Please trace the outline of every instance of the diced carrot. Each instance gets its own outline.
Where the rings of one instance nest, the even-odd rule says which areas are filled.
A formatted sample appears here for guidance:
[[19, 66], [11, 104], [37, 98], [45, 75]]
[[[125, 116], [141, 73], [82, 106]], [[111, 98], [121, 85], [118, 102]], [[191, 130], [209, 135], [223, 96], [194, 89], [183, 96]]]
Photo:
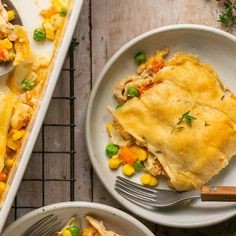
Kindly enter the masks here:
[[164, 67], [164, 62], [161, 60], [153, 60], [151, 63], [152, 69], [154, 73], [158, 72], [160, 69]]
[[41, 15], [47, 19], [48, 19], [52, 16], [56, 14], [57, 14], [57, 12], [56, 8], [52, 7], [51, 8], [44, 10], [41, 11]]
[[0, 174], [0, 181], [5, 181], [6, 179], [6, 173], [2, 172]]
[[132, 166], [133, 166], [134, 162], [138, 159], [137, 155], [127, 147], [124, 147], [120, 149], [119, 154], [119, 158], [126, 163]]
[[152, 86], [153, 88], [153, 84], [147, 84], [149, 85], [145, 85], [139, 88], [138, 91], [139, 89], [139, 94], [141, 94], [145, 91], [151, 88]]
[[0, 60], [4, 60], [5, 59], [5, 55], [3, 50], [0, 48]]

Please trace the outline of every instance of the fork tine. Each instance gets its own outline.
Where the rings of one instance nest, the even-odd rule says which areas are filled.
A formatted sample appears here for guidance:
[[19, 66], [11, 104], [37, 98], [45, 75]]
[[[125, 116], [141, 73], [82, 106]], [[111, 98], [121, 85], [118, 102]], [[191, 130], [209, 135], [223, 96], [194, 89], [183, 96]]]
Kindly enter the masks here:
[[119, 190], [119, 191], [129, 195], [132, 198], [134, 198], [138, 200], [142, 200], [148, 203], [154, 203], [155, 201], [155, 199], [148, 197], [139, 195], [138, 193], [133, 193], [135, 192], [123, 188], [123, 187], [116, 186], [115, 189], [115, 190]]
[[124, 182], [122, 182], [116, 181], [115, 186], [116, 187], [126, 189], [126, 190], [135, 194], [138, 194], [145, 197], [154, 198], [156, 197], [156, 194], [153, 193], [153, 194], [148, 193], [145, 191], [141, 189], [139, 189], [134, 186], [132, 188]]
[[51, 236], [52, 233], [56, 233], [60, 231], [63, 227], [62, 223], [60, 222], [61, 223], [57, 225], [59, 226], [54, 227], [48, 234], [48, 236], [50, 235]]
[[43, 236], [46, 232], [47, 234], [48, 229], [49, 231], [51, 227], [53, 227], [57, 220], [56, 216], [54, 219], [53, 217], [49, 223], [48, 221], [48, 224], [42, 226], [36, 230], [36, 235], [34, 232], [34, 236], [38, 235], [39, 236]]
[[50, 215], [49, 215], [43, 218], [39, 221], [32, 225], [24, 234], [25, 235], [29, 234], [31, 232], [33, 231], [31, 230], [41, 226], [43, 223], [47, 221], [55, 215], [52, 214]]
[[157, 205], [153, 202], [151, 202], [144, 200], [139, 199], [134, 196], [132, 196], [132, 195], [122, 191], [122, 189], [119, 189], [115, 188], [115, 192], [116, 191], [122, 196], [128, 200], [129, 200], [136, 203], [138, 202], [139, 203], [150, 206], [155, 206]]
[[62, 223], [59, 221], [55, 221], [53, 224], [49, 225], [44, 229], [40, 232], [40, 235], [42, 236], [46, 235], [44, 236], [49, 236], [49, 235], [51, 236], [53, 232], [54, 233], [57, 232], [57, 228], [60, 227]]
[[24, 236], [35, 236], [39, 235], [42, 236], [41, 232], [46, 228], [46, 229], [50, 229], [49, 228], [53, 223], [57, 221], [57, 217], [56, 217], [52, 214], [48, 216], [47, 216], [39, 221], [37, 222], [28, 229], [24, 234]]
[[144, 186], [140, 184], [138, 184], [122, 177], [121, 176], [117, 176], [116, 179], [117, 182], [118, 180], [122, 182], [124, 182], [131, 187], [135, 186], [136, 187], [139, 189], [141, 189], [149, 193], [157, 193], [158, 191], [159, 190], [152, 189]]

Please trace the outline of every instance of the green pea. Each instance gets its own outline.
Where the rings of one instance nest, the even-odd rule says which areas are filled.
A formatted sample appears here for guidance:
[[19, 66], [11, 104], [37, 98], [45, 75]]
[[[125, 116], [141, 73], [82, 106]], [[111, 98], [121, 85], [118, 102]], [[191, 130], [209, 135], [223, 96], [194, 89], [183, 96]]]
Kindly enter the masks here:
[[46, 38], [46, 33], [44, 29], [45, 28], [38, 28], [34, 30], [34, 32], [33, 36], [34, 40], [39, 41], [44, 41]]
[[111, 143], [107, 145], [105, 151], [108, 156], [111, 157], [117, 154], [119, 150], [119, 146]]
[[21, 88], [26, 91], [32, 90], [35, 86], [36, 85], [34, 81], [27, 79], [23, 79], [25, 80], [22, 80], [21, 84]]
[[143, 165], [141, 161], [136, 161], [134, 164], [135, 171], [136, 169], [138, 171], [143, 169]]
[[74, 225], [70, 226], [68, 229], [70, 232], [72, 236], [79, 236], [80, 234], [80, 228]]
[[122, 104], [118, 104], [116, 107], [116, 109], [118, 109], [122, 107], [124, 105]]
[[138, 89], [135, 87], [129, 87], [127, 91], [129, 97], [137, 97], [139, 94]]
[[146, 61], [146, 57], [144, 53], [143, 52], [139, 52], [135, 55], [135, 59], [138, 64], [141, 64], [145, 62]]
[[67, 8], [63, 7], [62, 7], [59, 12], [59, 14], [61, 17], [65, 17], [66, 16], [68, 12]]

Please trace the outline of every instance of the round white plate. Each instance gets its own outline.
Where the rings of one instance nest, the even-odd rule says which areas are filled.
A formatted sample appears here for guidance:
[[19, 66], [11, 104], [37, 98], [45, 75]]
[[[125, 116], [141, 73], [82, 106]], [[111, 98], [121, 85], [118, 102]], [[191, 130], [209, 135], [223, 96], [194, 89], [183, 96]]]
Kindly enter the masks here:
[[3, 232], [2, 236], [19, 236], [21, 235], [34, 224], [45, 217], [52, 214], [52, 213], [59, 218], [61, 222], [66, 223], [71, 217], [76, 216], [80, 220], [82, 228], [83, 228], [87, 225], [87, 221], [84, 217], [89, 214], [97, 219], [102, 220], [104, 224], [108, 230], [112, 230], [122, 235], [133, 236], [154, 236], [152, 232], [141, 223], [134, 218], [127, 214], [119, 210], [109, 206], [101, 204], [88, 202], [66, 202], [64, 203], [59, 203], [51, 205], [38, 209], [27, 214], [19, 219], [10, 226]]
[[[106, 111], [106, 106], [109, 105], [115, 107], [117, 103], [112, 95], [112, 91], [116, 83], [127, 75], [136, 73], [136, 65], [134, 61], [134, 55], [139, 51], [143, 51], [149, 56], [154, 54], [157, 49], [170, 48], [170, 53], [169, 57], [173, 56], [175, 52], [182, 51], [193, 54], [198, 55], [202, 62], [211, 64], [220, 77], [224, 84], [230, 87], [233, 92], [236, 92], [236, 38], [230, 34], [210, 27], [195, 25], [174, 25], [163, 27], [146, 33], [130, 41], [117, 52], [107, 63], [95, 83], [88, 105], [86, 121], [86, 140], [89, 152], [91, 162], [97, 174], [109, 192], [125, 207], [136, 214], [144, 218], [153, 222], [165, 225], [177, 227], [196, 227], [205, 226], [217, 223], [236, 215], [236, 203], [204, 203], [199, 200], [193, 202], [186, 206], [177, 206], [166, 209], [146, 208], [135, 204], [123, 198], [114, 191], [114, 186], [116, 175], [122, 175], [119, 171], [111, 171], [108, 167], [108, 159], [105, 154], [105, 147], [109, 142], [105, 126], [107, 122], [112, 119], [111, 115]], [[234, 158], [228, 167], [212, 180], [210, 184], [227, 185], [236, 185], [236, 159]], [[137, 174], [131, 180], [139, 182]], [[161, 182], [161, 187], [166, 187]], [[201, 154], [204, 155], [204, 149]]]

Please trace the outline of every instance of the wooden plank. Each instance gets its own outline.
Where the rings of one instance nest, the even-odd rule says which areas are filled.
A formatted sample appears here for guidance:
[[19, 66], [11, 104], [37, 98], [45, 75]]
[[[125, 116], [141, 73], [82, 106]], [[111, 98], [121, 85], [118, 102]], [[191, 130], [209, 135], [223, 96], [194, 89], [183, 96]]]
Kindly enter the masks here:
[[[75, 104], [75, 111], [76, 135], [75, 175], [76, 181], [75, 186], [75, 200], [82, 200], [99, 202], [125, 210], [122, 206], [114, 200], [104, 188], [95, 173], [93, 173], [89, 160], [85, 143], [85, 133], [84, 129], [86, 108], [89, 94], [93, 83], [107, 60], [123, 45], [128, 41], [138, 35], [147, 31], [164, 25], [184, 23], [189, 23], [202, 24], [222, 28], [221, 24], [216, 20], [220, 11], [219, 3], [215, 1], [202, 0], [102, 0], [87, 0], [84, 4], [75, 35], [79, 41], [75, 57], [75, 67], [76, 71], [75, 92], [76, 99]], [[234, 218], [218, 225], [199, 229], [177, 229], [153, 224], [149, 222], [142, 220], [149, 228], [159, 236], [176, 235], [222, 235], [227, 236], [235, 234], [235, 228], [236, 218]], [[69, 177], [69, 169], [68, 156], [63, 156], [63, 162], [59, 159], [61, 155], [53, 155], [45, 160], [45, 176], [49, 178]], [[39, 207], [42, 201], [40, 192], [42, 184], [32, 183], [26, 186], [24, 182], [19, 191], [19, 197], [18, 202], [20, 206], [30, 205]], [[60, 129], [49, 128], [45, 131], [46, 135], [46, 149], [52, 148], [67, 150], [69, 143], [69, 135], [66, 130]], [[68, 200], [68, 193], [69, 189], [68, 184], [46, 184], [45, 204]], [[52, 102], [48, 113], [45, 122], [69, 122], [69, 108], [68, 104], [64, 104]], [[25, 175], [25, 178], [41, 178], [41, 170], [42, 166], [40, 154], [34, 154]], [[68, 95], [68, 80], [63, 74], [54, 93], [58, 96], [63, 95]], [[18, 216], [22, 215], [32, 209], [18, 209]], [[42, 145], [40, 136], [36, 145], [35, 149], [40, 150]], [[8, 220], [8, 224], [14, 220], [14, 212], [12, 210]], [[54, 115], [64, 109], [62, 115]], [[64, 63], [68, 66], [68, 60]]]
[[76, 98], [75, 103], [75, 122], [77, 126], [75, 134], [75, 144], [77, 152], [75, 158], [75, 175], [76, 181], [75, 186], [75, 199], [77, 200], [92, 201], [92, 184], [91, 165], [88, 157], [86, 145], [85, 140], [85, 131], [84, 127], [85, 123], [85, 116], [89, 94], [91, 89], [91, 69], [90, 46], [90, 0], [84, 2], [81, 15], [78, 22], [78, 26], [75, 35], [79, 42], [75, 55], [75, 69], [76, 77], [75, 86], [75, 94]]

